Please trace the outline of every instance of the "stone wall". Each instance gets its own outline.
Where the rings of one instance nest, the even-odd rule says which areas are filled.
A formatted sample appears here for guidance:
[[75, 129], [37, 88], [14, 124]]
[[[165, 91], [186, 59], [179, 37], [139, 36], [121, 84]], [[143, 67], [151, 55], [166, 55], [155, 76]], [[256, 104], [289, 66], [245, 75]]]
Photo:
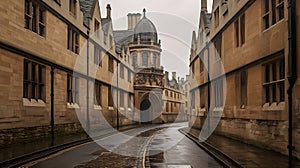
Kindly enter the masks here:
[[[48, 126], [44, 125], [46, 126], [28, 127], [24, 127], [8, 129], [1, 129], [0, 132], [0, 146], [5, 145], [7, 145], [15, 143], [22, 143], [28, 141], [32, 141], [37, 139], [40, 138], [51, 136], [51, 125]], [[56, 125], [54, 130], [55, 136], [73, 134], [77, 134], [81, 133], [84, 134], [84, 130], [82, 129], [81, 125], [78, 121], [77, 123], [64, 124]]]

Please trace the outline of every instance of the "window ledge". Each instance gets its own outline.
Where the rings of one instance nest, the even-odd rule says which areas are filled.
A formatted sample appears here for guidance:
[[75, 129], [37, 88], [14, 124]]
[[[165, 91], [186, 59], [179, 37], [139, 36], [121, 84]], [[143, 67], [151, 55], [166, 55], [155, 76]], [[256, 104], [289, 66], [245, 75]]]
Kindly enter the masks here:
[[128, 111], [132, 111], [132, 109], [130, 108], [128, 108]]
[[271, 103], [271, 106], [270, 103], [265, 103], [262, 108], [263, 111], [284, 111], [285, 109], [285, 102], [281, 102], [277, 104], [275, 101], [275, 103]]
[[76, 103], [67, 103], [67, 108], [70, 109], [79, 109], [80, 108], [78, 104]]
[[33, 99], [23, 98], [23, 106], [32, 107], [45, 107], [46, 105], [44, 101], [40, 99], [36, 100], [37, 99]]
[[125, 110], [124, 107], [120, 107], [119, 109], [120, 111], [124, 111]]
[[94, 105], [94, 110], [102, 110], [102, 107], [99, 105]]
[[114, 107], [110, 106], [109, 105], [108, 110], [114, 110]]

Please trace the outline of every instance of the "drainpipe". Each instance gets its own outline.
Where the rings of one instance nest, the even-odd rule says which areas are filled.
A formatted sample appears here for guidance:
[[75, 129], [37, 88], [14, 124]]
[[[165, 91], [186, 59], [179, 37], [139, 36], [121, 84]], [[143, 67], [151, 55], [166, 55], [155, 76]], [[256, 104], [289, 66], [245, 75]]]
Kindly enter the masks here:
[[117, 129], [119, 129], [119, 64], [121, 63], [117, 62], [117, 109], [116, 113], [117, 121]]
[[86, 103], [87, 108], [86, 111], [87, 109], [86, 117], [87, 121], [86, 119], [86, 127], [87, 125], [86, 129], [88, 130], [86, 130], [89, 135], [90, 131], [90, 125], [89, 110], [89, 41], [90, 43], [89, 38], [90, 33], [88, 29], [87, 33], [88, 37], [87, 42], [87, 77], [86, 81], [87, 87], [86, 85], [87, 91], [86, 89], [87, 93], [86, 101], [87, 105]]
[[289, 0], [288, 3], [288, 39], [289, 45], [288, 66], [288, 75], [289, 87], [287, 92], [288, 94], [288, 105], [289, 110], [288, 115], [289, 119], [288, 124], [288, 140], [289, 166], [290, 168], [292, 167], [292, 163], [293, 157], [292, 152], [295, 148], [293, 145], [293, 97], [292, 92], [293, 94], [293, 88], [297, 79], [297, 67], [296, 69], [297, 63], [296, 56], [297, 52], [296, 45], [296, 0]]
[[54, 68], [55, 67], [51, 66], [51, 72], [50, 70], [51, 78], [51, 94], [50, 92], [51, 101], [50, 99], [51, 103], [50, 101], [51, 107], [50, 107], [51, 109], [51, 123], [50, 121], [51, 129], [51, 141], [53, 146], [54, 142]]
[[208, 63], [207, 67], [208, 75], [208, 92], [207, 99], [208, 105], [207, 110], [208, 108], [208, 115], [207, 113], [208, 117], [208, 134], [210, 131], [210, 124], [211, 120], [210, 111], [210, 55], [208, 43], [207, 41], [206, 46], [208, 46], [207, 53], [208, 51]]

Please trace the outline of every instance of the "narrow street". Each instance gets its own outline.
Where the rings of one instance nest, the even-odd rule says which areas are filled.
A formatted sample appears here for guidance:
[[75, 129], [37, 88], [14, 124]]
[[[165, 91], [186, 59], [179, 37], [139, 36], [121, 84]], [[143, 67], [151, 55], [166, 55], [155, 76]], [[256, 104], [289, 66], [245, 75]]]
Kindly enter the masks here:
[[177, 123], [175, 124], [153, 125], [133, 129], [102, 138], [95, 141], [74, 147], [57, 153], [51, 156], [24, 165], [24, 167], [30, 167], [37, 168], [41, 167], [45, 168], [64, 167], [76, 167], [78, 168], [91, 167], [167, 167], [177, 166], [184, 167], [222, 167], [219, 163], [200, 148], [192, 141], [179, 132], [178, 130], [185, 127], [187, 123]]

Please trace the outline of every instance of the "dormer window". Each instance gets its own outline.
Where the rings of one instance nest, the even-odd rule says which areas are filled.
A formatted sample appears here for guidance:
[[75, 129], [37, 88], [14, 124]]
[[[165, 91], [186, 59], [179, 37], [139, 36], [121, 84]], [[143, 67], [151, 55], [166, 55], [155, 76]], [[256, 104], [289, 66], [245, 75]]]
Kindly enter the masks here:
[[76, 8], [77, 0], [69, 0], [69, 11], [71, 14], [72, 15], [75, 17], [76, 15]]

